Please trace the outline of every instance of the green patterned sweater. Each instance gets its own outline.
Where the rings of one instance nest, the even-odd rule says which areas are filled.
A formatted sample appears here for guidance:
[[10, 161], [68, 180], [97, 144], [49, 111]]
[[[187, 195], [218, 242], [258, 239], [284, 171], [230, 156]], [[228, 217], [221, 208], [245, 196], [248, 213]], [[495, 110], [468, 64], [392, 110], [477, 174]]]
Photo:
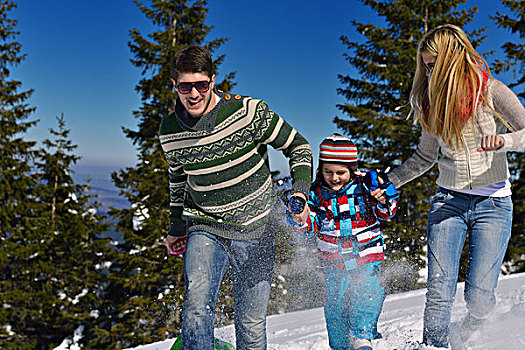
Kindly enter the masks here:
[[171, 235], [181, 236], [194, 231], [205, 231], [228, 239], [251, 239], [258, 238], [265, 234], [268, 222], [275, 203], [273, 184], [269, 168], [267, 149], [268, 145], [282, 152], [289, 160], [293, 191], [308, 194], [312, 175], [312, 153], [309, 144], [296, 130], [270, 109], [264, 101], [244, 96], [216, 93], [221, 98], [214, 109], [200, 118], [188, 117], [181, 103], [177, 100], [175, 112], [162, 120], [159, 135], [161, 144], [169, 167], [170, 215]]

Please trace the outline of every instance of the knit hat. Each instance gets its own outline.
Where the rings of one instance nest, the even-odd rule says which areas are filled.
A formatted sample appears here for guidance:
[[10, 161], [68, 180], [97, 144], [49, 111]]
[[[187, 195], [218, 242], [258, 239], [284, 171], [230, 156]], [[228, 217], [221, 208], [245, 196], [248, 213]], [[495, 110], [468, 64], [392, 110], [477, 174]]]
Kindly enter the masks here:
[[357, 170], [357, 149], [351, 140], [339, 134], [335, 133], [334, 134], [324, 139], [320, 145], [319, 160], [323, 162], [338, 163], [342, 163], [348, 166], [353, 170]]

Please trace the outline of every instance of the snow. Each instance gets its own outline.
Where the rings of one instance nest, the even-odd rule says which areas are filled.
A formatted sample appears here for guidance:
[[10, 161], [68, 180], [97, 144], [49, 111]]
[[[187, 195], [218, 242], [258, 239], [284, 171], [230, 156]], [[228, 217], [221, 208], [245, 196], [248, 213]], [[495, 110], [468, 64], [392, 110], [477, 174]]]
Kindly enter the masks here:
[[57, 347], [53, 350], [81, 350], [81, 348], [78, 344], [78, 343], [82, 337], [83, 330], [84, 328], [83, 326], [79, 326], [75, 331], [74, 333], [73, 340], [67, 338]]
[[[497, 306], [481, 331], [474, 334], [468, 345], [470, 350], [491, 350], [495, 349], [518, 350], [525, 350], [525, 273], [501, 277], [496, 292]], [[422, 336], [422, 320], [426, 290], [422, 289], [409, 292], [387, 296], [379, 322], [378, 330], [383, 334], [383, 339], [373, 341], [375, 350], [411, 350], [415, 349]], [[267, 322], [268, 350], [329, 350], [328, 341], [323, 312], [323, 307], [284, 314], [269, 316]], [[458, 329], [454, 326], [466, 312], [465, 303], [462, 296], [464, 284], [460, 282], [452, 314], [451, 330]], [[216, 337], [234, 344], [235, 340], [233, 325], [214, 330]], [[174, 339], [137, 347], [133, 350], [168, 350], [174, 341]]]

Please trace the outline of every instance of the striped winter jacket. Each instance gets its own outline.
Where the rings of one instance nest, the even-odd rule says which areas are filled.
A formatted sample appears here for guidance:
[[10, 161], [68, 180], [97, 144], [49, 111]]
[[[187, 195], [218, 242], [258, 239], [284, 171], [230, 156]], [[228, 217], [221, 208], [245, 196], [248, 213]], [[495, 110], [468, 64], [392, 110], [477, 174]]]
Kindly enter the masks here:
[[321, 261], [321, 267], [333, 267], [345, 270], [350, 270], [372, 262], [384, 260], [384, 242], [380, 228], [379, 221], [388, 219], [394, 216], [397, 210], [397, 199], [392, 199], [383, 205], [370, 195], [370, 192], [363, 181], [363, 177], [358, 175], [348, 184], [337, 192], [320, 185], [318, 181], [314, 182], [310, 191], [308, 203], [312, 212], [304, 226], [293, 225], [295, 231], [307, 236], [315, 234], [319, 256]]

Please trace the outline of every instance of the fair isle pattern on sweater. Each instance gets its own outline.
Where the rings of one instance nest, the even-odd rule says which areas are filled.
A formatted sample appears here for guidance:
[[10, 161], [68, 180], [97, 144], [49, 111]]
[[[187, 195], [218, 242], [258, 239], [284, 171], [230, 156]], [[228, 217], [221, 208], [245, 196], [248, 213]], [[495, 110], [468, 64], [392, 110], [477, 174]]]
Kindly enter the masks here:
[[201, 118], [211, 121], [212, 126], [208, 128], [190, 128], [184, 126], [180, 110], [162, 120], [159, 138], [169, 166], [170, 192], [170, 221], [180, 223], [184, 221], [212, 223], [219, 227], [223, 227], [223, 234], [214, 232], [228, 238], [227, 227], [250, 228], [264, 223], [272, 208], [272, 180], [268, 164], [267, 145], [282, 151], [289, 160], [293, 186], [296, 191], [307, 193], [311, 177], [311, 149], [306, 140], [292, 127], [270, 109], [264, 101], [246, 97], [229, 98], [223, 94], [217, 106], [209, 113]]
[[[294, 227], [295, 231], [303, 234], [307, 233], [316, 234], [317, 246], [322, 267], [332, 267], [346, 270], [350, 270], [372, 262], [384, 260], [384, 243], [379, 224], [379, 220], [386, 220], [394, 216], [397, 210], [397, 200], [394, 199], [382, 205], [373, 198], [359, 176], [339, 191], [335, 192], [322, 187], [312, 187], [309, 196], [309, 202], [311, 213], [304, 227]], [[329, 220], [326, 210], [321, 203], [320, 195], [335, 218]]]

